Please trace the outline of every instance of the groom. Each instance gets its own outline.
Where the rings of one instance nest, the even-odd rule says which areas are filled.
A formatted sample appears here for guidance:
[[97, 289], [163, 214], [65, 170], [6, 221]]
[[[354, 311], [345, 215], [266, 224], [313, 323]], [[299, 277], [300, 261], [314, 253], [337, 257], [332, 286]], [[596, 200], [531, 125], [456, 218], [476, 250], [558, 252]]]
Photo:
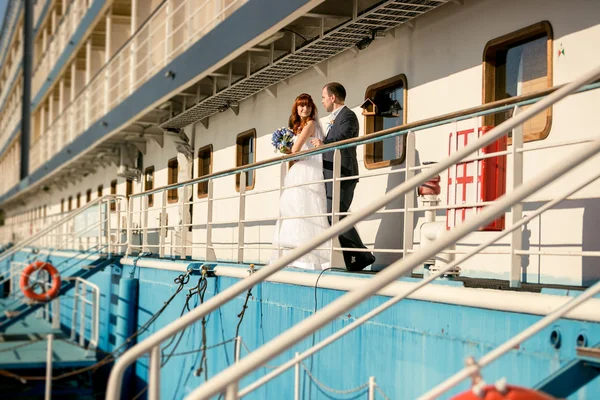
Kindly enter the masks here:
[[[339, 83], [333, 82], [324, 86], [322, 90], [322, 103], [326, 111], [331, 113], [325, 134], [325, 140], [312, 139], [312, 143], [315, 147], [351, 138], [358, 137], [359, 126], [357, 118], [353, 111], [344, 105], [347, 90]], [[369, 252], [359, 252], [348, 250], [342, 252], [347, 270], [360, 271], [374, 262], [376, 258]], [[355, 176], [358, 174], [358, 165], [356, 153], [356, 147], [341, 149], [341, 177]], [[355, 189], [358, 179], [340, 181], [340, 212], [347, 212], [352, 202]], [[339, 236], [340, 245], [344, 248], [366, 249], [354, 227]], [[323, 153], [323, 173], [325, 179], [333, 179], [333, 165], [334, 151]], [[332, 182], [326, 182], [327, 212], [332, 213]], [[331, 225], [331, 217], [328, 218]]]

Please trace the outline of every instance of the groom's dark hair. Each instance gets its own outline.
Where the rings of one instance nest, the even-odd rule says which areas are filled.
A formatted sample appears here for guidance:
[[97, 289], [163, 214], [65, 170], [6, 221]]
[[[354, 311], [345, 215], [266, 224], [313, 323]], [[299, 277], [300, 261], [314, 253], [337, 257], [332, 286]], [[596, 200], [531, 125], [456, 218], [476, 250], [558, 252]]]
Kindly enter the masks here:
[[345, 101], [346, 93], [346, 91], [343, 85], [337, 82], [332, 82], [325, 85], [325, 89], [326, 88], [329, 95], [335, 95], [337, 99], [341, 101]]

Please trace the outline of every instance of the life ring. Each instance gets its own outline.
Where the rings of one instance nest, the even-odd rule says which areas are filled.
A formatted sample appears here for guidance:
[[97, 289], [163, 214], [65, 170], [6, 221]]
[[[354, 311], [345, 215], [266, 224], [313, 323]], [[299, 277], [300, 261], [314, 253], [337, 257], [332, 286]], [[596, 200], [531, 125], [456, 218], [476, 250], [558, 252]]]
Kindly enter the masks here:
[[[35, 261], [27, 266], [22, 272], [20, 282], [20, 288], [23, 292], [25, 296], [31, 299], [43, 302], [48, 301], [56, 297], [60, 289], [61, 281], [59, 272], [54, 266], [47, 262], [39, 261]], [[34, 292], [34, 287], [29, 284], [30, 275], [39, 270], [46, 270], [50, 275], [52, 284], [49, 290], [42, 293], [38, 293]]]

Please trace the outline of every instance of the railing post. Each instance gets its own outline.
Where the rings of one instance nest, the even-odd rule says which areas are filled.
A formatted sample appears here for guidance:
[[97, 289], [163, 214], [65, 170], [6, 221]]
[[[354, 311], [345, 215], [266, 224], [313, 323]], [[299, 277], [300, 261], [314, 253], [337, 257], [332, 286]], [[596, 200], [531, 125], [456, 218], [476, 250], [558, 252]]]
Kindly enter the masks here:
[[369, 379], [368, 385], [369, 383], [368, 390], [368, 400], [375, 400], [375, 393], [376, 383], [375, 378], [374, 376], [370, 376]]
[[150, 251], [150, 247], [148, 245], [148, 220], [149, 196], [147, 195], [142, 198], [142, 216], [140, 226], [141, 224], [141, 240], [142, 252], [146, 252]]
[[56, 329], [60, 329], [61, 326], [60, 321], [60, 297], [56, 297], [52, 302], [51, 311], [52, 309], [52, 328]]
[[238, 390], [239, 382], [235, 381], [236, 382], [233, 382], [227, 386], [225, 396], [225, 400], [237, 400], [239, 399], [238, 394]]
[[[414, 223], [414, 211], [410, 211], [415, 208], [415, 195], [413, 191], [409, 191], [404, 196], [404, 217], [403, 252], [403, 258], [408, 257], [413, 247]], [[406, 156], [405, 161], [405, 182], [414, 176], [415, 172], [413, 168], [416, 166], [416, 157], [415, 134], [412, 130], [407, 135], [405, 152]]]
[[211, 178], [208, 182], [207, 207], [206, 230], [206, 236], [205, 261], [216, 261], [216, 255], [213, 247], [212, 238], [213, 207], [213, 181]]
[[295, 378], [294, 383], [294, 400], [300, 400], [300, 365], [301, 361], [299, 352], [295, 353], [296, 362], [294, 368], [294, 374]]
[[[280, 174], [279, 191], [279, 195], [278, 199], [280, 200], [283, 193], [285, 181], [287, 170], [287, 163], [283, 161], [280, 165]], [[277, 223], [278, 231], [277, 236], [278, 250], [277, 248], [278, 254], [278, 258], [282, 256], [282, 250], [280, 233], [281, 231], [282, 218], [281, 211], [281, 204], [279, 204], [278, 211], [278, 218]]]
[[180, 249], [180, 255], [181, 259], [186, 259], [187, 253], [187, 246], [188, 231], [189, 227], [187, 225], [190, 223], [189, 214], [186, 209], [186, 199], [188, 196], [189, 191], [188, 190], [189, 186], [185, 186], [182, 188], [181, 205], [181, 227], [180, 238], [181, 242]]
[[167, 232], [166, 224], [167, 220], [166, 210], [167, 198], [167, 191], [163, 189], [162, 194], [162, 200], [160, 217], [159, 226], [159, 257], [163, 258], [165, 254], [165, 239]]
[[130, 29], [132, 38], [129, 51], [130, 55], [129, 94], [133, 93], [135, 86], [136, 68], [137, 60], [136, 53], [137, 49], [136, 43], [137, 39], [134, 35], [137, 28], [137, 18], [138, 0], [132, 0], [131, 6], [132, 8], [131, 24]]
[[79, 330], [80, 328], [79, 339], [79, 344], [82, 348], [85, 343], [85, 321], [87, 293], [87, 289], [83, 283], [84, 282], [80, 282], [79, 288], [80, 292], [80, 305], [81, 309], [80, 310], [79, 321], [80, 325]]
[[98, 232], [97, 243], [99, 251], [101, 251], [102, 245], [102, 239], [103, 235], [102, 231], [105, 226], [104, 222], [102, 218], [102, 210], [103, 200], [99, 200], [98, 203], [98, 224], [99, 224], [98, 228]]
[[[105, 64], [109, 64], [108, 63], [112, 55], [111, 40], [112, 42], [112, 7], [109, 7], [106, 16], [106, 26], [105, 28], [106, 32], [105, 55]], [[110, 65], [106, 65], [104, 73], [105, 84], [104, 85], [104, 114], [108, 113], [109, 107], [109, 101]]]
[[107, 254], [109, 257], [112, 255], [112, 251], [111, 230], [112, 230], [111, 223], [112, 216], [111, 213], [111, 204], [113, 200], [116, 204], [116, 198], [111, 197], [107, 199], [106, 210], [106, 218], [107, 222], [106, 227], [107, 252]]
[[[512, 130], [512, 191], [515, 191], [523, 182], [523, 152], [519, 151], [523, 148], [523, 127], [520, 125]], [[516, 229], [511, 235], [511, 257], [510, 282], [510, 287], [521, 287], [521, 257], [516, 252], [522, 249], [522, 234], [520, 229]], [[513, 205], [511, 212], [511, 225], [515, 224], [522, 219], [523, 211], [523, 207], [522, 202]], [[513, 117], [520, 112], [519, 107], [515, 107]]]
[[129, 199], [127, 199], [128, 205], [126, 212], [127, 234], [127, 243], [125, 251], [125, 257], [128, 257], [129, 255], [132, 243], [132, 227], [133, 215], [132, 210], [134, 209], [133, 206], [134, 197], [129, 197]]
[[79, 296], [79, 287], [80, 281], [76, 280], [74, 285], [73, 292], [74, 296], [73, 300], [73, 304], [71, 320], [71, 328], [70, 339], [71, 341], [75, 341], [76, 337], [76, 322], [78, 306]]
[[[340, 179], [341, 175], [341, 153], [339, 149], [334, 150], [333, 170], [332, 177], [333, 178], [332, 187], [332, 196], [331, 219], [331, 226], [333, 226], [339, 222], [340, 198], [341, 183], [339, 179]], [[335, 238], [332, 238], [330, 242], [330, 253], [329, 257], [330, 265], [333, 266], [334, 258], [334, 248]]]
[[241, 340], [242, 340], [241, 336], [237, 336], [235, 339], [235, 347], [234, 362], [239, 362], [241, 353]]
[[245, 198], [246, 180], [247, 172], [243, 170], [240, 174], [239, 187], [239, 202], [238, 225], [238, 233], [237, 256], [237, 263], [243, 263], [244, 257], [244, 239], [245, 222], [244, 224], [245, 216], [245, 204], [246, 196]]
[[153, 347], [150, 354], [149, 367], [148, 395], [148, 400], [158, 400], [160, 397], [160, 345], [156, 345], [158, 346]]
[[47, 342], [47, 354], [46, 373], [45, 396], [45, 400], [51, 400], [52, 382], [52, 366], [53, 344], [54, 335], [50, 333], [47, 337], [48, 341]]
[[169, 56], [169, 48], [170, 48], [169, 44], [171, 32], [171, 9], [172, 5], [170, 0], [166, 0], [165, 13], [165, 32], [164, 53], [164, 57], [163, 66], [166, 66], [168, 64]]

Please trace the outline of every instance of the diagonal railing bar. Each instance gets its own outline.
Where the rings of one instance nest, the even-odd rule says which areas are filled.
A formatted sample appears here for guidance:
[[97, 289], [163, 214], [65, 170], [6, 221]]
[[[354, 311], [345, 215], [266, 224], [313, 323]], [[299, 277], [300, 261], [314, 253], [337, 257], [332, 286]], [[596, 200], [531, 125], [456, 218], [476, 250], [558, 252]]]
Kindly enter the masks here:
[[598, 173], [576, 185], [534, 211], [529, 213], [517, 223], [503, 231], [497, 233], [491, 238], [479, 245], [459, 259], [457, 259], [435, 273], [420, 281], [415, 285], [390, 299], [384, 303], [365, 314], [350, 324], [342, 328], [312, 347], [288, 361], [249, 385], [240, 391], [238, 396], [242, 397], [247, 395], [305, 359], [316, 353], [338, 339], [344, 336], [363, 324], [391, 307], [449, 271], [460, 264], [466, 261], [478, 253], [532, 220], [546, 211], [550, 209], [578, 191], [600, 178], [600, 173]]
[[[117, 399], [121, 389], [123, 374], [126, 368], [142, 355], [151, 351], [163, 341], [201, 318], [286, 266], [298, 258], [338, 235], [385, 206], [398, 197], [410, 191], [476, 151], [492, 143], [513, 129], [588, 83], [600, 77], [600, 67], [597, 67], [574, 81], [559, 89], [527, 110], [509, 119], [476, 140], [432, 167], [399, 185], [355, 214], [348, 216], [321, 234], [246, 278], [233, 285], [184, 316], [158, 331], [123, 354], [113, 367], [108, 381], [107, 399]], [[600, 150], [600, 141], [591, 143], [575, 157], [570, 157], [566, 161], [556, 164], [529, 186], [522, 186], [482, 212], [478, 217], [464, 223], [453, 231], [434, 242], [429, 247], [411, 255], [394, 268], [388, 267], [373, 278], [368, 287], [350, 292], [311, 317], [303, 321], [287, 332], [270, 342], [268, 348], [264, 346], [235, 365], [222, 372], [193, 392], [191, 398], [206, 398], [217, 393], [230, 384], [238, 380], [257, 365], [261, 365], [336, 317], [347, 309], [369, 297], [407, 271], [481, 226], [492, 220], [507, 208], [534, 192], [579, 163], [583, 159], [593, 155]], [[150, 376], [158, 375], [155, 370]]]
[[[600, 152], [600, 140], [593, 142], [586, 148], [571, 155], [560, 163], [556, 163], [552, 167], [540, 174], [528, 184], [520, 186], [514, 191], [502, 197], [494, 204], [490, 205], [474, 218], [468, 219], [452, 231], [447, 232], [427, 247], [391, 265], [377, 274], [365, 287], [353, 290], [334, 301], [312, 316], [305, 319], [287, 331], [283, 333], [237, 363], [221, 372], [192, 392], [186, 399], [207, 399], [211, 396], [220, 393], [233, 382], [237, 382], [251, 371], [267, 362], [298, 342], [302, 340], [328, 323], [375, 294], [381, 289], [433, 256], [480, 227], [492, 221], [512, 206], [558, 178], [571, 169], [581, 164], [581, 160], [591, 157]], [[247, 278], [241, 282], [251, 280]], [[173, 325], [180, 321], [175, 321]]]

